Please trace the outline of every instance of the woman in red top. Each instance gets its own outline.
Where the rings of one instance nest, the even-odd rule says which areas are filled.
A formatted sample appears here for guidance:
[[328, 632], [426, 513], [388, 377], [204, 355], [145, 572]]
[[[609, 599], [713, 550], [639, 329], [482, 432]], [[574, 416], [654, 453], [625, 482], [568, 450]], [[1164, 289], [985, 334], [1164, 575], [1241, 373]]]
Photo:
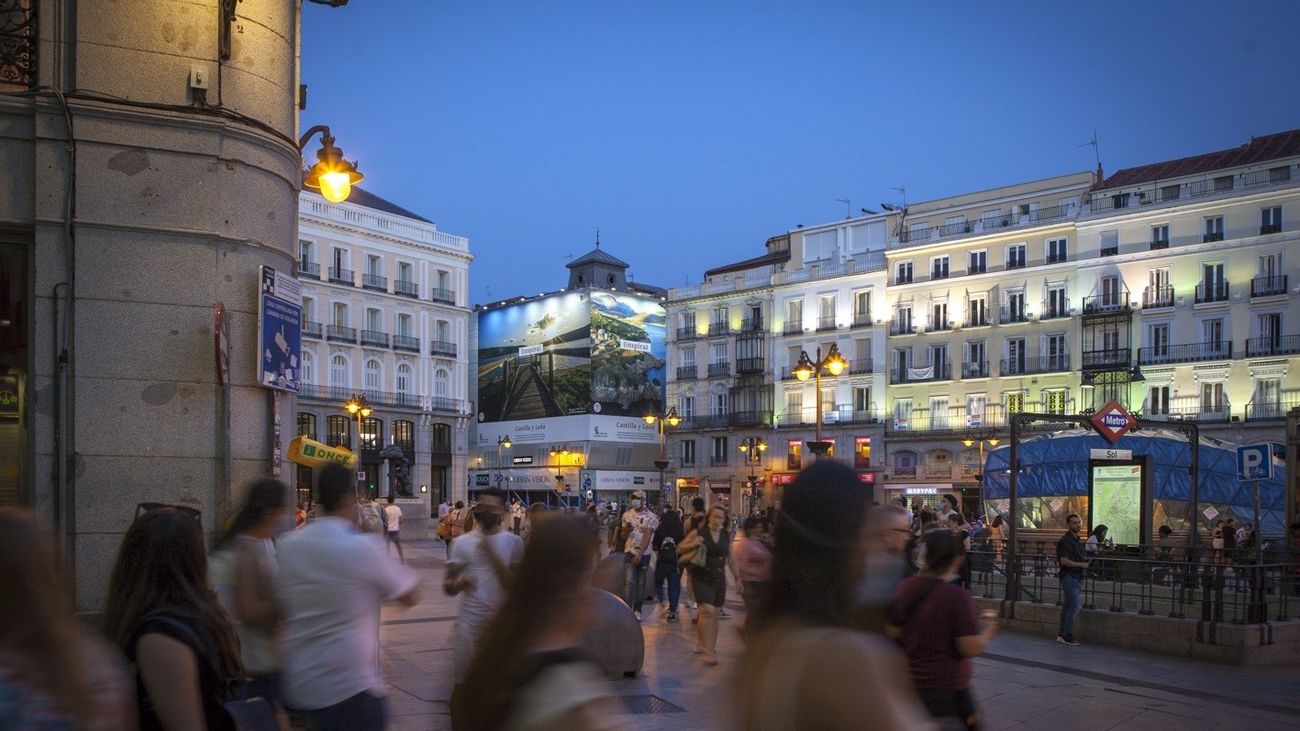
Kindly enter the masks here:
[[958, 718], [970, 729], [978, 729], [978, 715], [971, 694], [971, 659], [981, 654], [996, 631], [996, 614], [989, 612], [977, 617], [974, 601], [968, 591], [954, 582], [966, 558], [963, 539], [947, 531], [936, 531], [925, 536], [925, 567], [919, 575], [904, 580], [898, 589], [890, 614], [891, 633], [898, 638], [908, 658], [913, 682], [923, 703], [935, 718]]

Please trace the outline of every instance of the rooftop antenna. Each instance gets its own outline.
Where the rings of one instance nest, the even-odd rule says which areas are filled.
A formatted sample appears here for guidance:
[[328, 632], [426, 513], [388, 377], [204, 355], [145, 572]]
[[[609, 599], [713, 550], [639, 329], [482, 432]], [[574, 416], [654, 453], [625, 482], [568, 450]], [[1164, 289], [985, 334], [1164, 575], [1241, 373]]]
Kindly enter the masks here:
[[904, 210], [907, 208], [906, 191], [905, 186], [900, 186], [891, 189], [900, 193], [902, 203], [902, 207]]
[[491, 291], [490, 286], [485, 285], [486, 295], [487, 295], [487, 299], [491, 300]]
[[1077, 145], [1078, 147], [1090, 146], [1094, 148], [1095, 160], [1099, 169], [1101, 167], [1101, 163], [1099, 151], [1099, 144], [1095, 128], [1093, 129], [1090, 141]]
[[595, 245], [598, 250], [600, 247], [600, 236], [599, 227], [597, 226], [596, 228]]
[[837, 202], [844, 203], [846, 206], [846, 218], [851, 218], [851, 204], [850, 199], [846, 198], [844, 199], [833, 199]]

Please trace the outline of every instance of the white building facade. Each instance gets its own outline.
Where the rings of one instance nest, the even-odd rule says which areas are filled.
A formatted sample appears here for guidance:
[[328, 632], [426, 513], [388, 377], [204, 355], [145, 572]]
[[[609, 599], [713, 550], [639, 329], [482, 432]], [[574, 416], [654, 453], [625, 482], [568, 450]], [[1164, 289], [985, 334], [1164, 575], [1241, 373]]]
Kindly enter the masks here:
[[[348, 201], [336, 204], [304, 190], [300, 202], [298, 275], [303, 287], [302, 387], [296, 417], [296, 433], [356, 451], [360, 428], [359, 473], [365, 473], [362, 488], [375, 498], [395, 494], [412, 535], [426, 535], [431, 508], [450, 496], [466, 470], [469, 361], [468, 271], [472, 259], [467, 238], [439, 231], [433, 222], [355, 187]], [[412, 491], [401, 495], [388, 479], [388, 466], [378, 453], [391, 443], [399, 446], [411, 465]], [[359, 423], [342, 406], [353, 395], [363, 396], [374, 411]], [[310, 499], [312, 470], [298, 466], [296, 480], [301, 501]]]

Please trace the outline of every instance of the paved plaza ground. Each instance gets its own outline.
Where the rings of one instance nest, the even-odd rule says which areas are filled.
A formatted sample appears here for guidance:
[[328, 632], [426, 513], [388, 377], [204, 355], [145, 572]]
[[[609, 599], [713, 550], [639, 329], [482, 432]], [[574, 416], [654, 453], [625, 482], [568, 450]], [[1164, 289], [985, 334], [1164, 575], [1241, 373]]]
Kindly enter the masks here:
[[[985, 655], [975, 661], [975, 691], [989, 729], [1049, 729], [1053, 731], [1121, 729], [1300, 729], [1300, 668], [1244, 668], [1097, 646], [1065, 647], [1049, 639], [1004, 633], [996, 638]], [[720, 666], [706, 669], [692, 653], [693, 641], [691, 622], [665, 624], [650, 605], [645, 620], [646, 661], [638, 678], [611, 682], [611, 692], [629, 701], [624, 727], [640, 729], [726, 729], [731, 673], [743, 649], [736, 629], [743, 623], [744, 612], [736, 597], [726, 608], [733, 618], [723, 622], [719, 643]], [[422, 603], [407, 612], [386, 607], [381, 620], [382, 662], [391, 687], [392, 729], [449, 729], [446, 701], [450, 695], [451, 655], [449, 639], [459, 601], [442, 593], [443, 546], [435, 542], [414, 542], [406, 547], [408, 561], [423, 577]]]

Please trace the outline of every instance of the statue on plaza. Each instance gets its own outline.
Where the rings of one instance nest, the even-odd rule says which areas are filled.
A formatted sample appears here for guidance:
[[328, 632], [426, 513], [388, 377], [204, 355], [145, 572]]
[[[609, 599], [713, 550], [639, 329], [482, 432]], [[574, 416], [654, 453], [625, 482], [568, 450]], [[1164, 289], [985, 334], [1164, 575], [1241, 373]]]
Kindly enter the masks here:
[[410, 471], [410, 462], [403, 451], [397, 444], [393, 443], [385, 447], [379, 454], [380, 458], [388, 461], [389, 469], [389, 483], [393, 494], [398, 497], [414, 497]]

